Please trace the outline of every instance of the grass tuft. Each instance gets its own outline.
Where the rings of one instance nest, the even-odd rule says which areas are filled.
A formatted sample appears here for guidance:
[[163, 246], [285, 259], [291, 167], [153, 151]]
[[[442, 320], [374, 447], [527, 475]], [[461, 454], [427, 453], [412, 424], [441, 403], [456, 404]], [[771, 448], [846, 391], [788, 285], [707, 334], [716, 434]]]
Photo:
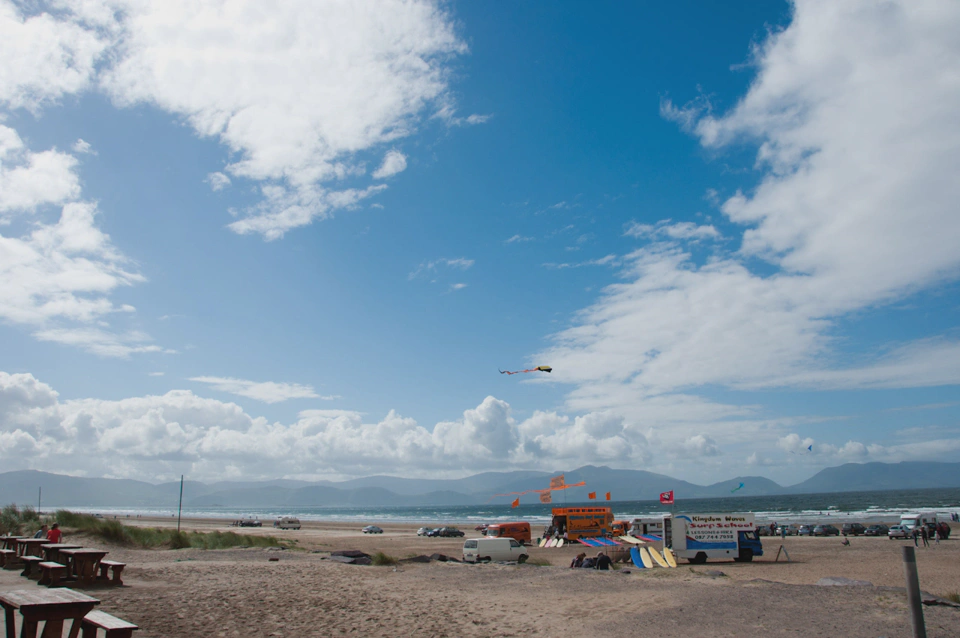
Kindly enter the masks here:
[[529, 565], [540, 566], [552, 566], [552, 563], [548, 560], [544, 558], [538, 557], [530, 557], [526, 560], [525, 564]]
[[28, 532], [32, 533], [39, 529], [41, 523], [39, 515], [33, 508], [28, 506], [20, 510], [14, 503], [3, 507], [0, 511], [0, 533], [4, 534], [19, 535]]
[[376, 554], [372, 555], [371, 560], [373, 565], [379, 566], [396, 565], [398, 561], [397, 559], [379, 550]]
[[948, 593], [944, 596], [945, 599], [950, 601], [956, 603], [960, 604], [960, 592], [955, 591]]

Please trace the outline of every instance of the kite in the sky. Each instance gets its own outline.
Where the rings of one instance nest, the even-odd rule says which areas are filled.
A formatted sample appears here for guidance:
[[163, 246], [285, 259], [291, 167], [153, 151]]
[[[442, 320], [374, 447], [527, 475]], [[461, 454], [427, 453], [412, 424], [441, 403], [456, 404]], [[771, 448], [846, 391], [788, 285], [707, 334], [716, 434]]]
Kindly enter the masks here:
[[743, 488], [745, 484], [742, 482], [741, 481], [737, 487], [730, 491], [732, 493], [736, 492]]
[[511, 375], [521, 373], [540, 372], [544, 372], [548, 373], [552, 372], [552, 367], [548, 366], [538, 366], [532, 369], [528, 369], [517, 371], [506, 371], [498, 369], [501, 374], [506, 374]]
[[[805, 454], [812, 453], [812, 444], [808, 446], [807, 445], [806, 451], [800, 453]], [[794, 451], [791, 451], [791, 453], [795, 454], [798, 452]]]

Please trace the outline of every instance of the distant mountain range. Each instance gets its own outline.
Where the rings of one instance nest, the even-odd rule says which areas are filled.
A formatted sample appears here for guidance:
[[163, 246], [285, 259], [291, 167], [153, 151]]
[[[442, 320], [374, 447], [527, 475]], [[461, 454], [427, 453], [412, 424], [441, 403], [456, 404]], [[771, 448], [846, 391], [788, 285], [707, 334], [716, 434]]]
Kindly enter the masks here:
[[[783, 486], [763, 477], [743, 476], [705, 486], [641, 470], [625, 470], [588, 466], [565, 472], [490, 472], [453, 480], [429, 479], [408, 479], [386, 476], [374, 476], [341, 482], [280, 480], [257, 482], [219, 482], [210, 484], [188, 481], [184, 483], [184, 506], [193, 508], [216, 507], [275, 507], [360, 506], [366, 507], [475, 505], [487, 502], [508, 503], [513, 497], [490, 498], [494, 494], [545, 488], [550, 477], [563, 473], [568, 484], [585, 481], [586, 487], [568, 489], [564, 500], [571, 502], [585, 502], [588, 492], [597, 492], [601, 501], [608, 490], [615, 501], [656, 500], [661, 492], [673, 490], [677, 499], [903, 489], [960, 487], [960, 463], [904, 462], [895, 464], [878, 463], [850, 464], [824, 469], [809, 479], [793, 486]], [[179, 496], [180, 482], [155, 484], [125, 479], [82, 478], [35, 471], [0, 472], [0, 504], [36, 504], [41, 487], [43, 509], [62, 507], [175, 507]], [[743, 488], [732, 492], [742, 482]]]

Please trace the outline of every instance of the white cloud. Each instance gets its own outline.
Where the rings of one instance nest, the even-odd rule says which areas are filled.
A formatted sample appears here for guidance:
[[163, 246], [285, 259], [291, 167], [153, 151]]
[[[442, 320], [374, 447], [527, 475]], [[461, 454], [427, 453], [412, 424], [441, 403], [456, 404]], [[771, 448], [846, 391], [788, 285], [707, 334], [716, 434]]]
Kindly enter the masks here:
[[395, 150], [387, 152], [380, 167], [371, 176], [376, 179], [383, 179], [404, 171], [407, 166], [406, 156], [400, 152]]
[[430, 276], [436, 273], [439, 267], [443, 267], [461, 270], [466, 270], [473, 266], [475, 262], [474, 260], [465, 258], [457, 258], [451, 259], [445, 258], [441, 258], [436, 260], [423, 262], [413, 271], [408, 274], [408, 279], [412, 280], [422, 276]]
[[[567, 401], [571, 409], [610, 409], [639, 420], [653, 401], [678, 402], [684, 414], [690, 411], [678, 397], [691, 397], [699, 387], [908, 387], [959, 383], [956, 341], [937, 336], [897, 345], [893, 352], [860, 356], [857, 362], [846, 361], [834, 347], [839, 320], [956, 277], [960, 263], [960, 218], [955, 214], [960, 188], [953, 166], [960, 165], [960, 129], [956, 125], [960, 91], [953, 69], [960, 65], [960, 4], [799, 1], [791, 25], [770, 37], [755, 51], [756, 79], [743, 99], [728, 114], [713, 114], [706, 102], [695, 104], [684, 121], [667, 103], [664, 110], [687, 124], [710, 149], [745, 141], [758, 142], [757, 167], [764, 175], [754, 192], [736, 194], [721, 205], [727, 219], [744, 227], [740, 250], [732, 254], [719, 249], [705, 260], [695, 259], [677, 240], [716, 237], [714, 227], [682, 224], [633, 225], [627, 233], [656, 240], [625, 257], [620, 282], [609, 286], [597, 302], [579, 313], [574, 326], [555, 335], [555, 346], [534, 357], [554, 365], [553, 380], [576, 384]], [[728, 431], [730, 406], [707, 401], [704, 419], [684, 422], [679, 430], [693, 436], [708, 426], [712, 437]], [[862, 456], [864, 449], [854, 444], [843, 453], [852, 458]], [[757, 256], [769, 262], [768, 268], [753, 270]]]
[[320, 398], [311, 386], [292, 383], [264, 382], [256, 382], [242, 379], [202, 376], [190, 378], [191, 381], [208, 384], [216, 390], [261, 401], [272, 404], [292, 399], [315, 398]]
[[[68, 3], [52, 0], [29, 5], [28, 16], [8, 0], [0, 0], [0, 104], [36, 110], [60, 97], [96, 88], [108, 94], [119, 107], [148, 103], [186, 120], [200, 136], [217, 138], [236, 159], [221, 174], [260, 182], [265, 196], [260, 204], [243, 211], [244, 218], [228, 226], [237, 233], [260, 233], [267, 239], [277, 239], [289, 230], [329, 216], [384, 188], [361, 184], [346, 189], [322, 186], [329, 181], [360, 177], [366, 155], [415, 131], [420, 120], [440, 111], [450, 124], [476, 124], [488, 116], [457, 118], [448, 86], [450, 61], [467, 51], [445, 9], [428, 0], [369, 0], [346, 3], [288, 2], [278, 5], [257, 0], [237, 0], [225, 8], [214, 2], [103, 0]], [[406, 160], [398, 151], [390, 151], [374, 178], [383, 178], [403, 170]], [[224, 181], [210, 181], [215, 190]]]
[[505, 243], [510, 243], [527, 242], [534, 241], [536, 238], [523, 236], [516, 234], [505, 240]]
[[640, 238], [658, 238], [688, 241], [698, 241], [708, 239], [720, 239], [721, 235], [713, 225], [697, 225], [691, 222], [680, 222], [671, 224], [669, 220], [663, 220], [654, 225], [631, 222], [624, 232], [625, 235]]
[[97, 152], [93, 149], [91, 144], [82, 139], [78, 139], [71, 148], [75, 153], [97, 155]]
[[461, 290], [467, 287], [469, 285], [465, 283], [455, 283], [450, 286], [450, 291], [456, 291]]
[[221, 172], [212, 172], [207, 175], [206, 181], [214, 192], [222, 190], [231, 184], [230, 178], [225, 174]]
[[72, 155], [53, 150], [34, 153], [26, 149], [16, 130], [0, 124], [0, 213], [23, 212], [32, 212], [40, 206], [48, 204], [57, 204], [77, 198], [80, 193], [79, 179], [75, 171], [77, 160]]
[[146, 343], [151, 339], [145, 333], [135, 332], [121, 334], [93, 327], [70, 327], [68, 328], [51, 328], [39, 330], [32, 334], [39, 340], [52, 342], [79, 347], [94, 354], [105, 357], [126, 358], [132, 354], [143, 353], [158, 353], [175, 354], [175, 351], [169, 350], [156, 345]]
[[546, 268], [561, 270], [566, 269], [587, 267], [588, 266], [610, 266], [614, 267], [619, 266], [622, 262], [620, 257], [614, 254], [609, 254], [600, 258], [573, 263], [566, 262], [560, 263], [548, 262], [541, 265]]

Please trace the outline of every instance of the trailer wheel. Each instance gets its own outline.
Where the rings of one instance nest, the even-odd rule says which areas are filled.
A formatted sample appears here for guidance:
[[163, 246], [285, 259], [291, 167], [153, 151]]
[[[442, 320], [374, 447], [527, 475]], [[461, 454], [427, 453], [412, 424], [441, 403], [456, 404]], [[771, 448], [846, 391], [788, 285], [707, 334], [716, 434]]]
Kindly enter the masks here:
[[477, 560], [478, 563], [488, 563], [492, 560], [491, 559], [490, 557], [479, 557]]
[[751, 562], [753, 558], [753, 553], [752, 549], [742, 549], [739, 554], [734, 560], [737, 562]]
[[693, 557], [688, 559], [689, 564], [702, 564], [706, 563], [707, 555], [703, 552], [699, 552]]

